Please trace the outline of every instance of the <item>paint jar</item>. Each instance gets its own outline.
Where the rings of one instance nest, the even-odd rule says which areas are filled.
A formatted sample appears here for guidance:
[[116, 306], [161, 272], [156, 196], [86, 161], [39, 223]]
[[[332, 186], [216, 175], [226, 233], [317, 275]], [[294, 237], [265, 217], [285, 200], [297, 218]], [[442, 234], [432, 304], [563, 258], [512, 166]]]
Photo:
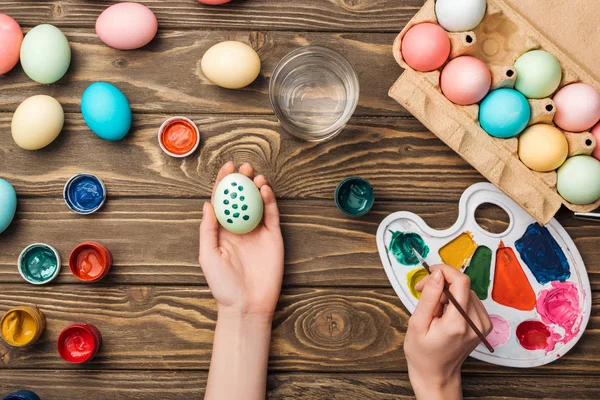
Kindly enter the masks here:
[[79, 214], [87, 215], [93, 213], [102, 207], [106, 199], [106, 189], [103, 182], [97, 176], [90, 174], [81, 173], [75, 175], [69, 179], [65, 185], [63, 193], [63, 197], [69, 209]]
[[60, 271], [61, 263], [60, 255], [56, 249], [48, 244], [40, 243], [35, 243], [26, 247], [21, 253], [18, 259], [18, 270], [22, 278], [31, 284], [38, 285], [46, 284], [56, 278]]
[[102, 340], [100, 332], [95, 326], [89, 324], [80, 323], [73, 324], [65, 328], [60, 334], [57, 343], [57, 348], [60, 356], [66, 361], [73, 364], [79, 364], [84, 363], [92, 359], [98, 351], [101, 345]]
[[348, 61], [336, 51], [321, 46], [305, 46], [292, 51], [283, 58], [275, 68], [270, 81], [269, 94], [271, 105], [282, 127], [293, 136], [309, 141], [321, 141], [329, 139], [340, 133], [346, 125], [357, 107], [360, 89], [357, 75]]
[[100, 280], [107, 275], [112, 265], [112, 255], [108, 249], [99, 243], [95, 242], [83, 242], [73, 249], [69, 257], [68, 265], [73, 275], [82, 281], [87, 282], [95, 282]]
[[3, 400], [41, 400], [39, 396], [35, 393], [31, 391], [27, 390], [22, 390], [8, 395], [3, 398]]
[[374, 192], [370, 183], [365, 179], [358, 177], [350, 177], [343, 180], [337, 187], [334, 194], [335, 203], [339, 210], [345, 214], [354, 217], [358, 217], [364, 215], [370, 211], [374, 203]]
[[19, 306], [11, 309], [5, 313], [0, 321], [0, 329], [3, 340], [8, 344], [14, 347], [25, 348], [32, 346], [39, 338], [46, 328], [46, 320], [44, 315], [37, 307], [31, 306]]
[[185, 117], [177, 116], [170, 118], [163, 122], [158, 131], [158, 141], [161, 148], [165, 153], [173, 157], [179, 158], [183, 158], [188, 156], [195, 152], [200, 143], [200, 134], [198, 129], [194, 122]]

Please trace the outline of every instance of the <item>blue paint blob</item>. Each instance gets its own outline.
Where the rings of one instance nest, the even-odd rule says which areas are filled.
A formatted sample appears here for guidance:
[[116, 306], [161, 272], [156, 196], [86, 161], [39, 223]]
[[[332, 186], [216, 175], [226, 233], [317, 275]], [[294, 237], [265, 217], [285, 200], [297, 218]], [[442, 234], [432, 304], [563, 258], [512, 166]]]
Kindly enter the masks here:
[[515, 136], [525, 129], [530, 118], [531, 113], [530, 106], [526, 98], [519, 92], [515, 90], [506, 88], [502, 88], [493, 91], [486, 96], [480, 105], [479, 114], [479, 121], [481, 126], [489, 135], [500, 138], [510, 138]]
[[521, 238], [515, 242], [515, 246], [522, 259], [529, 268], [536, 279], [541, 285], [557, 280], [563, 282], [567, 280], [570, 276], [570, 268], [566, 257], [563, 251], [552, 236], [549, 230], [538, 223], [530, 224]]
[[94, 212], [100, 208], [104, 203], [106, 196], [105, 188], [100, 179], [93, 175], [89, 174], [79, 174], [70, 179], [66, 184], [64, 194], [65, 201], [70, 209], [75, 212], [81, 214], [89, 214]]
[[22, 390], [8, 395], [3, 398], [3, 400], [40, 400], [39, 396], [33, 392], [28, 390]]

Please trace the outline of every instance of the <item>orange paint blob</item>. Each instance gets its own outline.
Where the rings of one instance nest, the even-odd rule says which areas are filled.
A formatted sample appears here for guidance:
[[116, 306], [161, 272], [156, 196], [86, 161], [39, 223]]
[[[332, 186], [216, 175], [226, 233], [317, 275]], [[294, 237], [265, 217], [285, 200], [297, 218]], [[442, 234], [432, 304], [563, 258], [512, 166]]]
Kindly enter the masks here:
[[83, 281], [92, 282], [102, 279], [108, 272], [112, 264], [112, 256], [109, 251], [105, 247], [98, 243], [92, 242], [84, 242], [77, 246], [72, 252], [69, 258], [69, 267], [72, 273], [78, 278]]
[[512, 248], [506, 247], [501, 241], [496, 253], [496, 262], [492, 295], [493, 300], [500, 304], [520, 310], [527, 311], [531, 310], [535, 307], [536, 301], [536, 296]]
[[174, 118], [161, 127], [160, 141], [165, 150], [170, 153], [181, 156], [186, 155], [194, 150], [199, 141], [199, 135], [196, 126], [190, 121], [186, 119]]

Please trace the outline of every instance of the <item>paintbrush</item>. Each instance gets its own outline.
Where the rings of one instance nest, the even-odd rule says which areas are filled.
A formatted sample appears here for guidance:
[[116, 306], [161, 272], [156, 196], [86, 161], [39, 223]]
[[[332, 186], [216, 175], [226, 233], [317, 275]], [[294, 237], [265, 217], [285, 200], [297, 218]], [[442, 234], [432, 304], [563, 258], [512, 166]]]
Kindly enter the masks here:
[[580, 219], [590, 220], [598, 222], [600, 222], [600, 212], [592, 212], [588, 213], [574, 213], [574, 217]]
[[[494, 352], [494, 349], [483, 334], [478, 328], [465, 311], [460, 305], [454, 297], [450, 291], [447, 284], [444, 284], [443, 292], [447, 297], [449, 301], [450, 301], [463, 317], [471, 328], [476, 334], [488, 350], [492, 353]], [[411, 246], [413, 252], [428, 274], [431, 274], [430, 268], [428, 264], [412, 245]]]

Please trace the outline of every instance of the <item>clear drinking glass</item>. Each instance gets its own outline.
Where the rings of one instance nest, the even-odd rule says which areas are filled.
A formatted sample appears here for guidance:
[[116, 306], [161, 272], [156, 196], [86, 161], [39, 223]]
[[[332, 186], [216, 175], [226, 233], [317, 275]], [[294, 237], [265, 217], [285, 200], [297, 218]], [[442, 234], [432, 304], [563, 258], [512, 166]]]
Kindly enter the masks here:
[[339, 52], [320, 46], [305, 46], [288, 53], [277, 65], [272, 75], [269, 87], [270, 101], [276, 116], [285, 130], [296, 137], [309, 141], [321, 141], [329, 139], [341, 132], [351, 117], [358, 104], [359, 92], [358, 77], [349, 62]]

